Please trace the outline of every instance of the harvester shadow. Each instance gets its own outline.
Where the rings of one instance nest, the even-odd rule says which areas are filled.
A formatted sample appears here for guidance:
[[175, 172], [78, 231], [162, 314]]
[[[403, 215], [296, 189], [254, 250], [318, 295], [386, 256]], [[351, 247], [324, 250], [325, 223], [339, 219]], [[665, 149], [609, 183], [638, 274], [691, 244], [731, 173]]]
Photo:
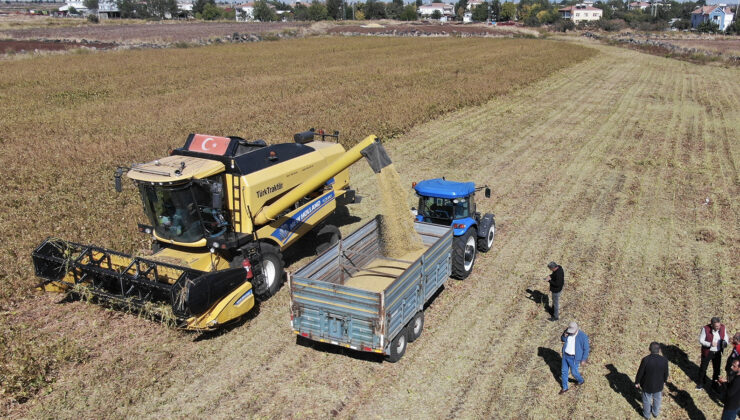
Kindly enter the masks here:
[[549, 306], [549, 295], [538, 290], [526, 289], [525, 292], [528, 293], [527, 299], [534, 301], [538, 305], [542, 305], [546, 312], [551, 313]]
[[258, 316], [260, 311], [260, 305], [258, 300], [255, 300], [255, 305], [251, 310], [241, 317], [221, 326], [217, 329], [212, 331], [208, 331], [194, 332], [198, 335], [193, 340], [193, 342], [207, 341], [228, 333], [233, 330], [240, 327], [251, 320]]
[[690, 419], [704, 420], [707, 418], [704, 414], [696, 405], [689, 392], [679, 389], [671, 382], [665, 382], [668, 389], [668, 395], [675, 401], [677, 405], [684, 409]]
[[[695, 381], [698, 376], [699, 370], [699, 366], [690, 360], [686, 352], [674, 345], [669, 345], [661, 344], [662, 354], [672, 363], [676, 365], [690, 378]], [[722, 405], [720, 395], [713, 390], [711, 386], [707, 386], [706, 389], [707, 394], [717, 405]], [[705, 383], [711, 383], [711, 381], [706, 381], [705, 377]], [[708, 372], [713, 368], [710, 365]]]
[[631, 378], [627, 374], [619, 372], [613, 364], [608, 364], [604, 366], [610, 371], [605, 376], [608, 381], [611, 388], [616, 392], [624, 397], [627, 401], [639, 415], [642, 415], [641, 398], [640, 394]]

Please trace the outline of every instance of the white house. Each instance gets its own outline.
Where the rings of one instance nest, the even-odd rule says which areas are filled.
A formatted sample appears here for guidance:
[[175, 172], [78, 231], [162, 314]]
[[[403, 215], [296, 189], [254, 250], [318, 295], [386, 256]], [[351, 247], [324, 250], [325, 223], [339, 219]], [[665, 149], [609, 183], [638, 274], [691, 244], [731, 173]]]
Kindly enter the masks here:
[[628, 10], [644, 10], [651, 6], [650, 2], [645, 2], [640, 1], [636, 2], [632, 2], [628, 4]]
[[721, 5], [704, 6], [696, 9], [691, 13], [691, 22], [692, 28], [696, 28], [701, 24], [705, 22], [710, 21], [717, 25], [722, 32], [729, 27], [733, 20], [734, 16], [730, 8], [723, 4]]
[[255, 2], [249, 2], [239, 5], [235, 6], [236, 21], [250, 21], [254, 20], [254, 12]]
[[445, 22], [455, 17], [454, 6], [450, 4], [440, 3], [432, 3], [430, 4], [426, 4], [418, 7], [417, 11], [420, 17], [423, 18], [430, 19], [435, 11], [439, 11], [442, 17], [440, 20], [441, 21]]
[[601, 19], [604, 12], [600, 9], [582, 3], [567, 7], [558, 9], [558, 11], [562, 19], [569, 19], [576, 23], [584, 21], [595, 21]]

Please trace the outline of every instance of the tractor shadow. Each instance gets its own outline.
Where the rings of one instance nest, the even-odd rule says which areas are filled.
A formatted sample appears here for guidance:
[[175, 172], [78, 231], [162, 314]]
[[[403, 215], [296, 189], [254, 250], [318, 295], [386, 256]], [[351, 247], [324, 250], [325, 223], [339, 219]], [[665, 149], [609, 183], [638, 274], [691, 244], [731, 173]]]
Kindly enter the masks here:
[[608, 381], [611, 388], [617, 393], [623, 396], [627, 401], [639, 415], [642, 415], [641, 396], [632, 379], [626, 374], [618, 371], [618, 369], [612, 364], [608, 364], [604, 366], [610, 371], [604, 376]]
[[528, 294], [526, 298], [535, 302], [538, 306], [542, 305], [543, 308], [547, 313], [552, 314], [552, 312], [549, 306], [549, 295], [538, 290], [527, 289], [524, 291]]
[[[695, 381], [698, 376], [699, 370], [699, 366], [690, 360], [686, 352], [674, 345], [669, 345], [661, 344], [662, 353], [669, 361], [679, 367], [684, 373], [688, 377]], [[705, 387], [707, 395], [717, 404], [721, 406], [722, 404], [720, 396], [713, 388], [711, 385]], [[711, 381], [706, 381], [705, 377], [705, 384], [711, 384]], [[708, 371], [708, 373], [712, 368], [710, 365]]]

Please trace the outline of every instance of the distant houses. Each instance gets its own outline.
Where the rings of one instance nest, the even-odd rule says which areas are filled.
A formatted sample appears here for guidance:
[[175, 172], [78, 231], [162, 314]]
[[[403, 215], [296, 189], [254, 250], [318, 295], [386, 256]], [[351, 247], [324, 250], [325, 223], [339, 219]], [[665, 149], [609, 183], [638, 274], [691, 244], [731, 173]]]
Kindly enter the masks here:
[[558, 9], [561, 18], [571, 20], [575, 23], [600, 20], [603, 14], [603, 10], [592, 6], [588, 4], [581, 3], [571, 6]]
[[730, 8], [725, 5], [713, 5], [709, 6], [703, 6], [696, 9], [691, 13], [691, 26], [695, 29], [699, 27], [702, 23], [709, 22], [716, 24], [721, 31], [725, 31], [732, 23], [734, 16]]
[[628, 10], [644, 10], [651, 6], [651, 4], [652, 3], [639, 1], [640, 2], [632, 2], [628, 4]]
[[451, 20], [455, 17], [454, 5], [443, 3], [432, 3], [430, 4], [425, 4], [418, 7], [417, 12], [421, 18], [431, 19], [435, 11], [438, 11], [441, 17], [439, 21], [445, 22]]

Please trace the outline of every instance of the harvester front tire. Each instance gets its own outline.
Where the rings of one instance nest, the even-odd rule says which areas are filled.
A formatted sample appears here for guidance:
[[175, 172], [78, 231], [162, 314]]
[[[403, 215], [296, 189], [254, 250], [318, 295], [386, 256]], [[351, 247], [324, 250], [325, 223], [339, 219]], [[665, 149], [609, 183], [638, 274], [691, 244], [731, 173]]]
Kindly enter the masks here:
[[424, 311], [418, 311], [414, 316], [407, 327], [408, 331], [408, 341], [409, 343], [413, 342], [421, 336], [423, 330], [424, 324]]
[[477, 232], [475, 228], [470, 228], [465, 234], [453, 239], [452, 260], [452, 277], [461, 280], [466, 279], [472, 271], [475, 262], [477, 250], [476, 237], [477, 239]]
[[495, 224], [492, 223], [488, 229], [484, 237], [479, 237], [477, 241], [478, 251], [482, 252], [486, 252], [490, 250], [494, 241], [495, 233]]
[[276, 246], [262, 242], [261, 247], [262, 268], [264, 279], [264, 284], [260, 287], [255, 288], [255, 296], [262, 301], [266, 300], [278, 292], [284, 281], [285, 277], [283, 255]]
[[317, 244], [316, 249], [316, 254], [318, 255], [322, 253], [338, 242], [341, 238], [341, 234], [338, 228], [333, 225], [328, 224], [324, 226], [317, 232], [316, 237]]
[[407, 333], [407, 329], [403, 328], [391, 342], [390, 347], [390, 354], [386, 358], [387, 362], [396, 363], [401, 359], [405, 353], [407, 346], [408, 342]]

